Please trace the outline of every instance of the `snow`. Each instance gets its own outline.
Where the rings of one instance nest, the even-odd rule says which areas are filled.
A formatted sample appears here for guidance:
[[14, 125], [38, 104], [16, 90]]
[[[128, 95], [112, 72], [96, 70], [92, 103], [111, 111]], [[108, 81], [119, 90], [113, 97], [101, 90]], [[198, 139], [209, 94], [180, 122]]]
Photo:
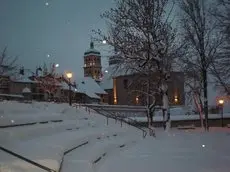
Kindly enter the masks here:
[[28, 78], [30, 73], [27, 74], [26, 72], [25, 75], [19, 75], [21, 74], [14, 76], [16, 77], [11, 77], [11, 79], [13, 82], [28, 83], [36, 83], [36, 81], [33, 81]]
[[93, 78], [89, 77], [85, 77], [81, 79], [78, 79], [77, 90], [77, 92], [84, 93], [89, 96], [89, 97], [94, 98], [100, 99], [100, 97], [95, 94], [107, 94], [96, 82]]
[[[61, 85], [62, 89], [65, 90], [69, 90], [69, 86], [68, 83], [64, 82], [62, 82]], [[71, 90], [74, 92], [76, 92], [76, 88], [75, 87], [71, 85]]]
[[27, 87], [25, 87], [22, 91], [22, 93], [31, 93], [31, 90]]
[[[143, 140], [141, 131], [125, 124], [121, 127], [119, 122], [116, 123], [114, 119], [109, 119], [108, 125], [106, 125], [106, 118], [96, 113], [92, 109], [89, 114], [84, 107], [69, 107], [68, 104], [60, 104], [41, 102], [33, 102], [30, 104], [21, 103], [14, 101], [4, 101], [0, 103], [0, 126], [5, 125], [11, 125], [12, 119], [14, 125], [23, 122], [37, 122], [33, 125], [16, 127], [0, 128], [0, 171], [29, 172], [40, 172], [44, 170], [2, 151], [2, 147], [18, 154], [39, 164], [55, 171], [59, 170], [61, 163], [62, 165], [60, 171], [70, 172], [75, 171], [96, 171], [100, 172], [127, 171], [137, 172], [144, 171], [151, 171], [160, 172], [164, 171], [179, 172], [189, 171], [216, 172], [229, 172], [230, 152], [229, 148], [230, 134], [230, 129], [226, 128], [212, 129], [211, 127], [209, 133], [205, 133], [198, 129], [185, 131], [173, 129], [169, 132], [165, 132], [161, 129], [156, 129], [156, 138], [148, 136]], [[55, 120], [63, 120], [60, 122], [51, 122]], [[38, 123], [47, 121], [49, 123]]]
[[24, 96], [15, 94], [0, 94], [0, 98], [1, 96], [6, 97], [11, 97], [20, 98], [24, 98]]
[[[174, 115], [170, 116], [171, 121], [180, 121], [189, 120], [187, 121], [192, 120], [200, 120], [200, 116], [197, 114], [195, 115]], [[135, 120], [139, 122], [147, 122], [147, 117], [128, 117], [132, 120]], [[219, 114], [209, 114], [209, 119], [221, 119], [221, 115]], [[162, 121], [163, 117], [161, 116], [154, 116], [153, 119], [154, 121], [158, 122]], [[225, 117], [223, 118], [230, 118], [230, 113], [226, 113], [222, 115]], [[204, 115], [203, 118], [204, 120]], [[128, 122], [128, 119], [127, 120]]]
[[[121, 152], [119, 152], [117, 156], [114, 156], [104, 162], [104, 165], [98, 171], [103, 172], [111, 171], [109, 172], [122, 171], [129, 171], [136, 172], [145, 171], [164, 172], [168, 171], [175, 172], [192, 172], [196, 171], [203, 172], [228, 172], [229, 170], [230, 154], [228, 142], [225, 140], [230, 140], [230, 137], [225, 134], [213, 132], [214, 133], [201, 134], [198, 132], [186, 132], [188, 133], [183, 132], [173, 131], [171, 135], [167, 135], [163, 133], [158, 134], [157, 138], [155, 140], [148, 138], [137, 144], [131, 148]], [[203, 148], [202, 146], [203, 144], [207, 145]], [[225, 141], [221, 142], [219, 141], [224, 139]]]

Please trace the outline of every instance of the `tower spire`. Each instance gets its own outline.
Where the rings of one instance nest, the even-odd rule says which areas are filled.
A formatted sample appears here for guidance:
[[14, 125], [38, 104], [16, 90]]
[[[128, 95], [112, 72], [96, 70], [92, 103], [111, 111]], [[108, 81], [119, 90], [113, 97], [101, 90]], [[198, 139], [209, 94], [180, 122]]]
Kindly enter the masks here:
[[94, 49], [94, 44], [92, 40], [91, 39], [90, 45], [90, 49]]
[[94, 49], [94, 47], [93, 38], [91, 34], [90, 38], [91, 42], [90, 43], [90, 49]]

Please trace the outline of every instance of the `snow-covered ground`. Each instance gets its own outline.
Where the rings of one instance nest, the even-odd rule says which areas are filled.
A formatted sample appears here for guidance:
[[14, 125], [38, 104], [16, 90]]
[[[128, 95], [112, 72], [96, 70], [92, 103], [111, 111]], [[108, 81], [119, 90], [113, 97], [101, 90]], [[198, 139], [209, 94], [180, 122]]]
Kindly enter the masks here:
[[[42, 172], [48, 170], [67, 172], [77, 171], [86, 172], [94, 171], [99, 172], [119, 171], [124, 172], [128, 171], [135, 172], [145, 171], [164, 172], [164, 171], [179, 172], [197, 171], [198, 172], [230, 172], [230, 150], [229, 146], [230, 140], [230, 131], [228, 128], [220, 129], [211, 129], [210, 133], [205, 133], [199, 130], [192, 130], [180, 131], [173, 129], [169, 132], [165, 132], [160, 129], [156, 130], [156, 138], [150, 137], [142, 139], [142, 132], [135, 128], [125, 125], [121, 127], [119, 122], [109, 119], [109, 123], [107, 127], [105, 117], [91, 111], [89, 115], [83, 107], [78, 109], [70, 107], [66, 104], [41, 103], [35, 102], [31, 104], [26, 104], [14, 102], [0, 102], [0, 142], [0, 172], [9, 172], [13, 171], [18, 172], [26, 171], [31, 172]], [[1, 149], [7, 149], [48, 169], [42, 169], [4, 151]], [[18, 126], [18, 125], [31, 123], [30, 125]]]

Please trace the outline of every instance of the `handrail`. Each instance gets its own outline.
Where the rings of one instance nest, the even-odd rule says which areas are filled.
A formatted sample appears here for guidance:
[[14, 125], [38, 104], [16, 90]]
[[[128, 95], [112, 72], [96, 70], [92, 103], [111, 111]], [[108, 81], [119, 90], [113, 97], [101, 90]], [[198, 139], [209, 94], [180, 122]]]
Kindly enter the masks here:
[[121, 118], [121, 116], [118, 116], [118, 117], [111, 114], [112, 113], [107, 111], [101, 107], [97, 107], [101, 109], [99, 110], [101, 110], [109, 114], [110, 115], [102, 114], [102, 112], [101, 112], [97, 109], [95, 109], [91, 106], [84, 105], [89, 108], [90, 107], [95, 111], [100, 114], [108, 118], [112, 118], [113, 119], [118, 120], [134, 127], [142, 131], [143, 133], [143, 138], [145, 138], [147, 134], [147, 131], [146, 131], [140, 127], [136, 126], [138, 125], [133, 125], [133, 124], [126, 121]]
[[[136, 128], [144, 132], [143, 133], [144, 138], [145, 138], [147, 134], [147, 130], [146, 132], [143, 128], [141, 128], [140, 124], [139, 126], [134, 124], [139, 124], [137, 123], [130, 123], [122, 118], [121, 116], [117, 116], [119, 117], [118, 119], [116, 115], [116, 117], [117, 119], [123, 122]], [[111, 115], [109, 116], [114, 116], [111, 114], [112, 113], [105, 110], [103, 110]]]
[[0, 145], [0, 150], [1, 150], [14, 156], [15, 157], [16, 157], [35, 166], [36, 166], [48, 172], [56, 172], [56, 171], [45, 166], [38, 163], [27, 158], [12, 151], [1, 146]]

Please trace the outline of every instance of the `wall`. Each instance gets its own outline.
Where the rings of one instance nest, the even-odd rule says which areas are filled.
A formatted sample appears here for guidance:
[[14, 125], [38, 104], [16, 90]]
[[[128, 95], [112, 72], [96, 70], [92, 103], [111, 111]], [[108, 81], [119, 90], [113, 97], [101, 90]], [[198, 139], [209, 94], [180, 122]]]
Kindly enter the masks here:
[[[117, 104], [122, 105], [146, 105], [146, 97], [148, 97], [144, 94], [136, 93], [138, 92], [133, 90], [143, 91], [143, 86], [141, 86], [141, 80], [146, 80], [146, 77], [137, 75], [130, 75], [128, 76], [122, 76], [115, 78], [114, 79], [114, 90], [113, 90], [117, 97]], [[169, 100], [171, 105], [184, 105], [185, 101], [184, 94], [184, 77], [183, 73], [177, 72], [173, 72], [175, 73], [171, 73], [171, 76], [168, 82], [168, 86], [169, 88], [168, 92]], [[151, 77], [152, 85], [156, 84], [157, 81], [156, 76]], [[161, 96], [157, 97], [157, 104], [161, 104]], [[175, 96], [177, 96], [178, 102], [175, 102]], [[128, 81], [127, 86], [125, 86], [125, 80]], [[130, 86], [130, 83], [134, 83], [132, 84]]]
[[31, 83], [16, 82], [11, 82], [10, 85], [10, 94], [22, 94], [23, 89], [26, 87], [30, 89], [32, 92], [31, 87]]

